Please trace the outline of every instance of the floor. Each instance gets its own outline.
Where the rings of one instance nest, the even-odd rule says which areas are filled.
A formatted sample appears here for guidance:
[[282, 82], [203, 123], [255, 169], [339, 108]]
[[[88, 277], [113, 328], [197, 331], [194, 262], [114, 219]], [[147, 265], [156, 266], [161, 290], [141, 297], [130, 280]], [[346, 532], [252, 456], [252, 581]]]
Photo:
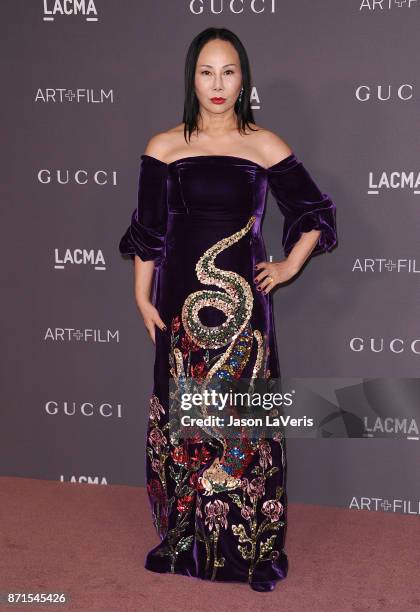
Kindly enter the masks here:
[[420, 609], [420, 517], [289, 503], [286, 549], [289, 559], [289, 574], [285, 580], [277, 584], [275, 591], [267, 593], [254, 592], [245, 584], [221, 584], [180, 576], [156, 574], [143, 569], [145, 553], [158, 542], [152, 526], [145, 488], [75, 484], [19, 478], [0, 477], [1, 501], [0, 505], [2, 541], [0, 592], [65, 592], [69, 598], [67, 605], [9, 605], [8, 610], [159, 611], [197, 610], [201, 612], [220, 611], [353, 611], [387, 610], [408, 612]]

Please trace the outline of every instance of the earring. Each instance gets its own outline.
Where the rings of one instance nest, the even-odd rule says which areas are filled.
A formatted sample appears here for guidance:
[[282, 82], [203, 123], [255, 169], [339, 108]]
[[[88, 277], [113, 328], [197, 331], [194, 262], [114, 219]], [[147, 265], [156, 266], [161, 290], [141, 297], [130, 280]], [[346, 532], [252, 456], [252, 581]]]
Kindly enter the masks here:
[[244, 90], [242, 86], [240, 93], [238, 97], [238, 104], [242, 103], [241, 102], [242, 96], [242, 94]]

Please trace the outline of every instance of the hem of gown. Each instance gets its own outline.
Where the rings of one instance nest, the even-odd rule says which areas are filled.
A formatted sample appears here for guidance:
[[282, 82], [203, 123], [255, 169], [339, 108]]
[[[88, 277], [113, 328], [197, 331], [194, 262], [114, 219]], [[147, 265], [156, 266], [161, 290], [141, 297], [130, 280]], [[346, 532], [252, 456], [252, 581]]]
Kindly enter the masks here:
[[156, 558], [151, 557], [152, 550], [147, 556], [144, 566], [147, 570], [155, 573], [164, 574], [181, 575], [209, 582], [227, 583], [236, 584], [246, 584], [252, 588], [252, 584], [259, 586], [253, 589], [261, 592], [272, 591], [275, 587], [277, 583], [286, 579], [288, 572], [288, 558], [285, 550], [281, 553], [283, 561], [284, 567], [283, 569], [278, 568], [279, 575], [276, 579], [266, 581], [258, 580], [254, 580], [250, 582], [247, 578], [243, 580], [236, 578], [224, 578], [216, 577], [212, 579], [193, 572], [187, 567], [182, 567], [176, 568], [172, 571], [162, 562], [162, 558], [158, 557], [160, 562], [156, 563]]

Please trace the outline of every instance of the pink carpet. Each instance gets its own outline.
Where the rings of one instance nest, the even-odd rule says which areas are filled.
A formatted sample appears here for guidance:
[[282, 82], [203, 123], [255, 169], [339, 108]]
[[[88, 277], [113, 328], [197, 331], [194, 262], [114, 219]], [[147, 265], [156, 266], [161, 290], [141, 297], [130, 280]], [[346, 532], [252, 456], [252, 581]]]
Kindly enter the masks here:
[[253, 592], [246, 584], [219, 584], [181, 576], [154, 574], [143, 569], [145, 553], [158, 542], [152, 524], [145, 489], [131, 487], [70, 484], [19, 478], [1, 478], [2, 551], [0, 592], [67, 592], [72, 602], [62, 606], [16, 606], [7, 609], [146, 611], [247, 611], [314, 611], [381, 610], [403, 611], [420, 610], [420, 530], [418, 517], [306, 505], [289, 504], [286, 548], [289, 558], [289, 576], [270, 593]]

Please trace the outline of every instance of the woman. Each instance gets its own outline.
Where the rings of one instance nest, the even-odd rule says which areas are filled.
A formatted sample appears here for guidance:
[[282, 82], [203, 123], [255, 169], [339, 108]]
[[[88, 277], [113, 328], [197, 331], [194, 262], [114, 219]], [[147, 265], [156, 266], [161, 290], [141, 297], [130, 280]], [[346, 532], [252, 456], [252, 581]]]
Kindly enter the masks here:
[[[254, 590], [269, 591], [287, 575], [288, 561], [284, 548], [287, 506], [285, 437], [255, 438], [245, 435], [230, 439], [220, 436], [220, 429], [202, 429], [211, 435], [175, 438], [170, 431], [170, 400], [188, 378], [206, 386], [213, 380], [272, 379], [280, 378], [271, 297], [273, 288], [295, 276], [309, 256], [329, 250], [336, 244], [335, 206], [329, 197], [321, 192], [288, 145], [277, 135], [256, 125], [249, 105], [251, 76], [247, 54], [237, 36], [223, 28], [207, 28], [194, 39], [187, 54], [185, 70], [186, 92], [183, 123], [151, 138], [141, 159], [137, 207], [119, 244], [120, 252], [135, 260], [135, 298], [156, 350], [153, 391], [150, 400], [147, 440], [147, 486], [155, 527], [162, 541], [148, 554], [145, 567], [154, 572], [170, 572], [212, 580], [248, 582]], [[272, 192], [284, 217], [283, 244], [286, 259], [268, 263], [260, 227], [268, 187]]]

